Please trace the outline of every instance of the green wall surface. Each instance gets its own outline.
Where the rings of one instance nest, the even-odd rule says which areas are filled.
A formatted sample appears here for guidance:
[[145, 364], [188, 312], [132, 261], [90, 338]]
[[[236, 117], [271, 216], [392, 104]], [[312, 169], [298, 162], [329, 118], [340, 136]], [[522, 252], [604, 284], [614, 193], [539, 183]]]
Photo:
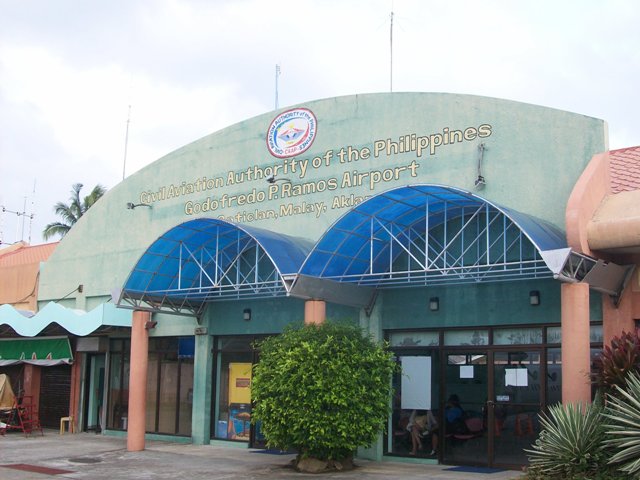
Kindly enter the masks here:
[[[281, 333], [288, 324], [302, 324], [304, 320], [304, 301], [296, 298], [278, 298], [274, 299], [211, 303], [206, 310], [203, 322], [208, 327], [209, 335], [270, 334]], [[359, 317], [359, 309], [327, 303], [326, 308], [327, 319], [339, 321], [357, 321]], [[251, 309], [251, 321], [243, 321], [243, 310], [247, 308]]]
[[[552, 279], [514, 282], [442, 286], [438, 287], [401, 289], [384, 291], [383, 320], [383, 329], [392, 329], [475, 327], [530, 324], [559, 324], [561, 320], [561, 283]], [[602, 295], [595, 293], [590, 296], [590, 321], [602, 321]], [[540, 306], [530, 306], [528, 293], [532, 290], [539, 290], [541, 301]], [[429, 301], [431, 297], [439, 297], [439, 310], [434, 312], [429, 311]]]
[[[137, 260], [152, 242], [171, 227], [200, 216], [232, 220], [316, 241], [353, 203], [397, 186], [413, 184], [444, 184], [472, 191], [491, 202], [547, 220], [564, 230], [564, 211], [571, 189], [591, 157], [606, 148], [604, 121], [554, 109], [492, 98], [438, 93], [384, 93], [340, 97], [310, 102], [299, 106], [311, 110], [317, 121], [315, 137], [310, 148], [296, 157], [278, 158], [268, 151], [266, 137], [270, 124], [284, 109], [252, 118], [205, 137], [164, 156], [110, 189], [65, 237], [42, 269], [38, 301], [58, 300], [83, 283], [85, 296], [94, 300], [108, 297], [114, 289], [122, 287]], [[480, 143], [485, 145], [481, 171], [487, 183], [483, 190], [475, 191]], [[265, 178], [275, 172], [282, 180], [270, 185]], [[151, 207], [126, 208], [127, 202], [148, 203]]]

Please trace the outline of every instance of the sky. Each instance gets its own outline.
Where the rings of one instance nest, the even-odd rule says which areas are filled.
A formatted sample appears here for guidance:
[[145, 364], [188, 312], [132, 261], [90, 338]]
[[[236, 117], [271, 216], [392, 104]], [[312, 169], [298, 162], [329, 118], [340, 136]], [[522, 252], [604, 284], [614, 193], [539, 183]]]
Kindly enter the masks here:
[[[495, 97], [551, 107], [607, 120], [611, 149], [640, 145], [640, 2], [633, 0], [298, 0], [294, 2], [239, 0], [0, 0], [0, 207], [0, 242], [7, 244], [22, 240], [39, 245], [45, 225], [58, 220], [53, 208], [57, 201], [68, 202], [72, 185], [81, 182], [87, 195], [97, 183], [111, 189], [125, 177], [180, 147], [223, 128], [275, 109], [276, 65], [280, 66], [278, 105], [284, 107], [327, 97], [374, 92], [449, 92]], [[391, 11], [393, 15], [393, 67], [391, 76]]]

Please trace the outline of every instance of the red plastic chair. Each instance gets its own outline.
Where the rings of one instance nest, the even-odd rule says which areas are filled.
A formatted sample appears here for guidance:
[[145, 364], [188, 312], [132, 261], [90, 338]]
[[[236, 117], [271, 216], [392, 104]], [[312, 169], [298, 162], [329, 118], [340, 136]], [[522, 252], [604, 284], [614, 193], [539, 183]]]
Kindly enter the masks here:
[[467, 432], [463, 433], [456, 433], [451, 436], [458, 440], [468, 440], [474, 438], [479, 437], [483, 435], [484, 427], [482, 418], [476, 417], [471, 417], [464, 420], [467, 428]]

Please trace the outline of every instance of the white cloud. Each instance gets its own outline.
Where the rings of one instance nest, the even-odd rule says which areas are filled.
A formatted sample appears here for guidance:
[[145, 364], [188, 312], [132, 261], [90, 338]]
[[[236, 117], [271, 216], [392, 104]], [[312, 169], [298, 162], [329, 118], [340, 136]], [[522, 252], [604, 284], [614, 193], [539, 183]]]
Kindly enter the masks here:
[[[33, 225], [35, 243], [45, 223], [55, 220], [51, 205], [67, 198], [72, 183], [115, 185], [122, 177], [127, 109], [131, 105], [127, 166], [127, 175], [181, 146], [231, 124], [273, 109], [275, 93], [274, 64], [280, 63], [279, 92], [280, 106], [338, 95], [389, 90], [389, 15], [392, 3], [386, 0], [302, 0], [291, 5], [255, 0], [185, 0], [82, 2], [76, 0], [0, 2], [0, 203], [16, 211], [31, 203], [34, 179], [38, 187]], [[635, 88], [640, 78], [640, 10], [634, 0], [492, 1], [459, 0], [455, 2], [394, 0], [394, 91], [443, 91], [493, 96], [554, 107], [608, 120], [612, 149], [640, 143], [636, 126], [640, 100]], [[3, 215], [3, 241], [13, 241], [21, 237], [19, 218]]]

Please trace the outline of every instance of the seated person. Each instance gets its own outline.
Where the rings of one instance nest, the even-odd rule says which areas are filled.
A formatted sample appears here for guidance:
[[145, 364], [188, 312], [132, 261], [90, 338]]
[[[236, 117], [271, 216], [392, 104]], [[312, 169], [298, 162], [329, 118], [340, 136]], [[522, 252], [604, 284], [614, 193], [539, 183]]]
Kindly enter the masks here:
[[416, 455], [418, 449], [423, 449], [422, 438], [426, 435], [431, 434], [431, 445], [432, 449], [429, 455], [435, 455], [437, 451], [438, 441], [438, 436], [437, 431], [438, 427], [438, 423], [433, 413], [429, 410], [413, 410], [409, 420], [407, 427], [411, 434], [412, 446], [411, 455]]
[[447, 430], [447, 434], [457, 434], [466, 433], [466, 426], [464, 420], [465, 413], [460, 404], [459, 398], [456, 394], [452, 394], [447, 401], [445, 408], [445, 417]]

